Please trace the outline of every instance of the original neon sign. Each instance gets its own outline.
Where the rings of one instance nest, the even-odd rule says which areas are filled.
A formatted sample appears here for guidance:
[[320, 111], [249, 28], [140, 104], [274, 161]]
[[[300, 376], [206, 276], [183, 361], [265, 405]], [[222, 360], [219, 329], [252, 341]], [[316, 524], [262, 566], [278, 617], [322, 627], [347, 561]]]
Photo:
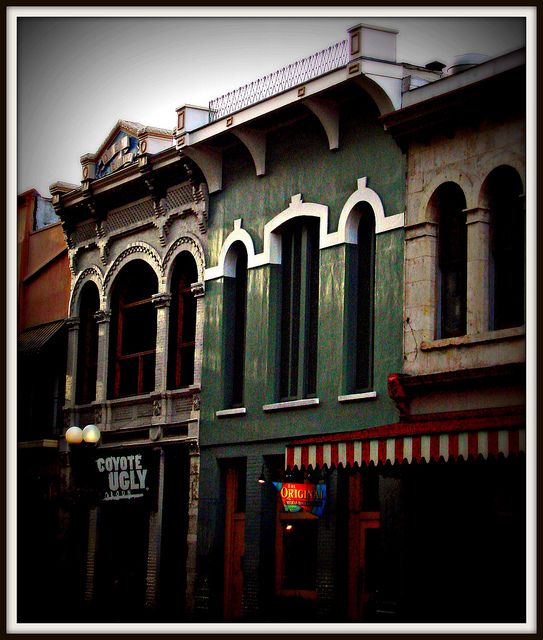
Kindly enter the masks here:
[[305, 511], [320, 517], [323, 513], [326, 501], [326, 484], [294, 483], [279, 483], [273, 482], [274, 486], [278, 489], [285, 512], [294, 512]]

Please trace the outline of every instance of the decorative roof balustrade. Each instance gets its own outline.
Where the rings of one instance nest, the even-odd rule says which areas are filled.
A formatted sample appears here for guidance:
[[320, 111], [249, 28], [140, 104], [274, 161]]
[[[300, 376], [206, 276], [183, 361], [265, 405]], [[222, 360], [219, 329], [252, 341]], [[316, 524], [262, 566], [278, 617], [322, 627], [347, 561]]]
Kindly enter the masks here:
[[349, 59], [347, 39], [329, 47], [306, 58], [299, 60], [259, 79], [214, 99], [209, 102], [209, 121], [213, 122], [227, 115], [315, 78], [347, 64]]

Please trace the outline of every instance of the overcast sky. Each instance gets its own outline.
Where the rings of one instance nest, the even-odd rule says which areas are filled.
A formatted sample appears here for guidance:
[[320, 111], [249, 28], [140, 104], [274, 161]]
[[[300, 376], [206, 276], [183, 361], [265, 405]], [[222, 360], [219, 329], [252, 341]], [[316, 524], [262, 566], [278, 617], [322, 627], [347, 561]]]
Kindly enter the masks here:
[[348, 28], [362, 21], [398, 29], [397, 50], [398, 61], [423, 65], [437, 59], [449, 65], [454, 56], [469, 52], [499, 55], [525, 45], [525, 19], [516, 17], [482, 17], [397, 18], [390, 15], [376, 17], [353, 10], [341, 17], [167, 17], [19, 17], [17, 21], [17, 193], [33, 187], [49, 198], [49, 185], [58, 180], [79, 184], [81, 177], [80, 155], [95, 152], [120, 118], [173, 130], [176, 120], [175, 108], [184, 104], [207, 106], [209, 100], [346, 38]]

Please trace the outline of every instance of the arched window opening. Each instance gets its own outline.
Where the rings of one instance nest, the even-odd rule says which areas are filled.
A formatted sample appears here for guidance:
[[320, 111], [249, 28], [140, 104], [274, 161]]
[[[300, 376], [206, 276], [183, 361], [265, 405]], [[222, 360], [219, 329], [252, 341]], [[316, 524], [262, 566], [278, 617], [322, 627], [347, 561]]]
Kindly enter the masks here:
[[190, 286], [198, 280], [197, 268], [193, 257], [189, 252], [183, 251], [176, 261], [172, 278], [169, 328], [168, 389], [183, 388], [194, 383], [195, 334], [196, 330], [196, 300]]
[[438, 289], [437, 338], [446, 338], [466, 335], [467, 281], [467, 247], [466, 204], [464, 193], [457, 184], [449, 182], [440, 186], [433, 195], [431, 204], [438, 217]]
[[110, 394], [115, 398], [141, 394], [151, 392], [155, 386], [156, 331], [157, 327], [156, 313], [151, 296], [157, 292], [158, 284], [156, 275], [146, 263], [136, 260], [126, 265], [120, 272], [114, 285], [112, 297], [112, 334], [110, 338], [111, 369], [110, 382]]
[[225, 402], [227, 407], [233, 408], [242, 407], [244, 403], [244, 375], [246, 328], [247, 285], [247, 251], [242, 242], [235, 242], [230, 249], [235, 260], [235, 278], [225, 278], [224, 315], [225, 338], [226, 342], [225, 365]]
[[365, 204], [360, 209], [362, 214], [358, 225], [357, 239], [356, 272], [356, 353], [354, 384], [355, 390], [362, 391], [369, 389], [372, 383], [373, 365], [373, 330], [374, 308], [374, 274], [375, 252], [375, 219], [373, 211], [369, 205]]
[[318, 311], [319, 257], [319, 221], [311, 218], [301, 218], [288, 223], [281, 229], [282, 247], [281, 291], [281, 325], [279, 393], [282, 400], [294, 399], [314, 395], [316, 391]]
[[486, 182], [488, 202], [490, 213], [490, 327], [491, 331], [524, 325], [525, 320], [525, 215], [521, 197], [523, 192], [522, 182], [517, 172], [510, 167], [502, 166], [491, 172]]
[[96, 400], [97, 359], [98, 347], [98, 327], [94, 315], [99, 309], [99, 295], [96, 285], [92, 282], [87, 282], [81, 292], [79, 311], [78, 359], [76, 393], [76, 404], [87, 404]]

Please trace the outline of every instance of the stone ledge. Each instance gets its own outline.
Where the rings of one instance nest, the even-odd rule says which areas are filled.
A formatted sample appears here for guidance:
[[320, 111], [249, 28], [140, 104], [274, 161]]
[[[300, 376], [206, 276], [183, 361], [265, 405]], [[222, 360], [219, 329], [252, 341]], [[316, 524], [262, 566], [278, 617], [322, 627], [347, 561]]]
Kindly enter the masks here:
[[292, 409], [305, 408], [319, 405], [319, 398], [306, 398], [308, 399], [303, 399], [281, 402], [271, 404], [263, 405], [262, 410], [266, 412]]
[[229, 409], [219, 410], [214, 413], [217, 418], [226, 417], [234, 417], [248, 414], [247, 413], [247, 410], [244, 406], [239, 408], [235, 408]]
[[338, 396], [338, 402], [351, 402], [368, 400], [372, 400], [377, 398], [377, 392], [373, 391], [361, 393], [356, 393]]
[[522, 326], [506, 329], [456, 337], [429, 341], [423, 341], [420, 346], [421, 351], [429, 351], [454, 347], [458, 347], [466, 345], [500, 341], [525, 336], [525, 325]]

